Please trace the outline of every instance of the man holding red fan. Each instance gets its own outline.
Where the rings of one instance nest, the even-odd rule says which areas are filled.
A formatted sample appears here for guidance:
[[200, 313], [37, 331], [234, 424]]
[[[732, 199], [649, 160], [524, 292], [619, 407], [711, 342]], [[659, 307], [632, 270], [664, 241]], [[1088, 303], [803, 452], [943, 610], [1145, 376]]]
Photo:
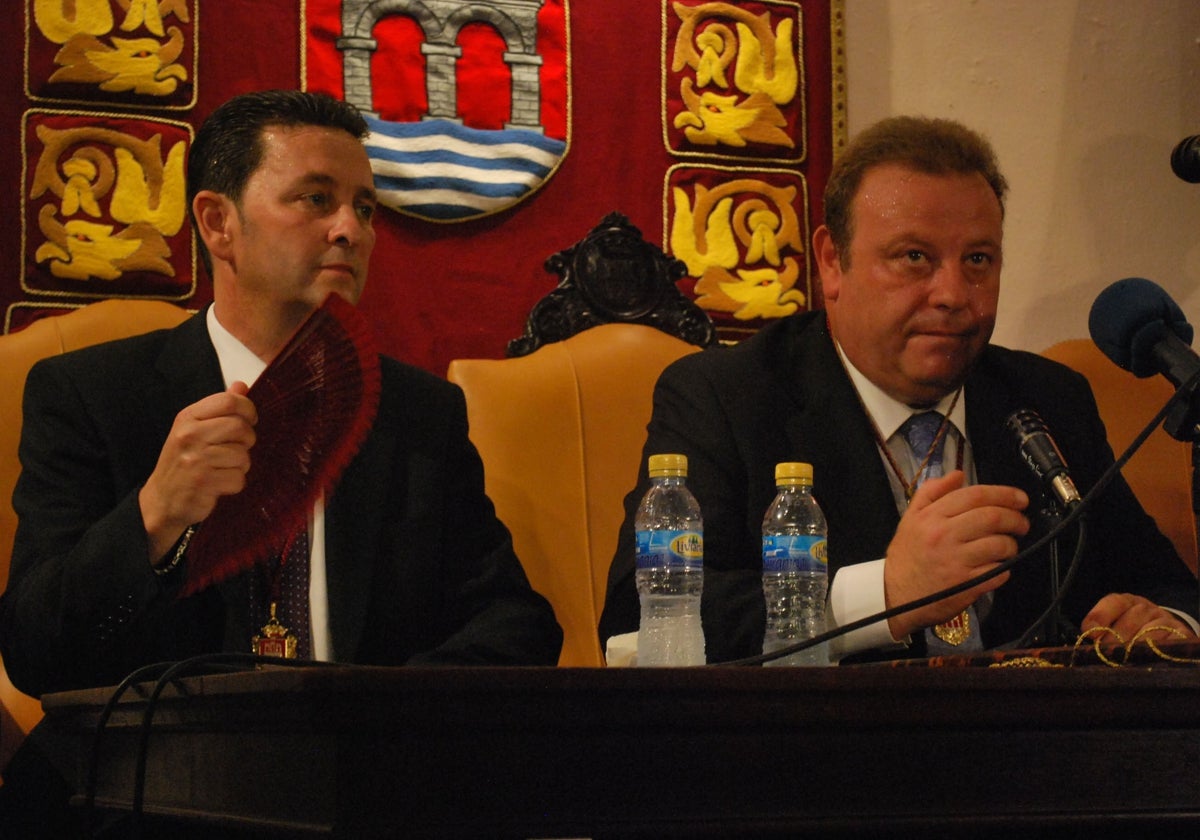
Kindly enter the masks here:
[[[39, 363], [28, 376], [21, 454], [23, 470], [13, 498], [19, 521], [8, 590], [0, 601], [0, 649], [14, 684], [31, 694], [116, 683], [139, 666], [224, 651], [294, 652], [269, 640], [296, 637], [300, 657], [362, 664], [556, 664], [562, 637], [549, 604], [531, 589], [484, 488], [482, 463], [468, 439], [464, 398], [455, 386], [415, 368], [367, 352], [363, 364], [321, 357], [318, 384], [295, 381], [276, 357], [320, 309], [350, 310], [333, 324], [354, 341], [353, 309], [328, 296], [358, 303], [374, 241], [375, 188], [363, 140], [368, 128], [355, 108], [325, 95], [270, 90], [238, 96], [218, 108], [198, 131], [190, 153], [188, 199], [214, 295], [213, 305], [176, 328], [82, 350]], [[311, 405], [328, 426], [361, 426], [342, 464], [322, 467], [324, 453], [307, 451], [312, 430], [289, 409], [292, 404]], [[361, 403], [329, 406], [328, 389], [355, 375], [365, 382]], [[301, 571], [301, 618], [281, 616], [289, 577]], [[296, 534], [252, 518], [263, 509], [300, 518]], [[258, 540], [290, 548], [282, 557], [248, 556], [241, 548]], [[277, 404], [256, 400], [256, 381], [276, 372]], [[310, 469], [314, 477], [299, 495], [284, 480]]]

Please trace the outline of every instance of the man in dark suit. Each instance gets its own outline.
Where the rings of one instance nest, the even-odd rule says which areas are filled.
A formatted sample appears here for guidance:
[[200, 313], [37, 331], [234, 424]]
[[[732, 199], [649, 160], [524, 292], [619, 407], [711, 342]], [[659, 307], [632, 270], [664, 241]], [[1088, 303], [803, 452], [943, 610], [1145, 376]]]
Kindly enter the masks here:
[[[775, 492], [774, 466], [787, 460], [813, 463], [815, 495], [827, 518], [832, 622], [839, 627], [954, 586], [997, 567], [1044, 532], [1040, 484], [1021, 462], [1005, 421], [1016, 409], [1034, 409], [1053, 431], [1082, 493], [1114, 462], [1090, 389], [1083, 377], [1047, 359], [990, 345], [999, 294], [1005, 183], [987, 141], [954, 122], [901, 117], [883, 121], [857, 137], [836, 163], [825, 192], [825, 223], [813, 235], [813, 254], [820, 270], [826, 310], [787, 317], [739, 345], [686, 357], [665, 370], [658, 383], [644, 453], [679, 452], [689, 456], [689, 483], [704, 516], [705, 572], [702, 618], [710, 663], [760, 653], [765, 609], [760, 585], [762, 517]], [[1087, 519], [1083, 564], [1065, 597], [1062, 614], [1077, 628], [1109, 627], [1128, 641], [1141, 631], [1155, 639], [1194, 635], [1197, 582], [1119, 476], [1096, 503]], [[991, 648], [1021, 639], [1051, 601], [1050, 573], [1045, 557], [1033, 557], [966, 591], [855, 631], [834, 641], [834, 657], [890, 658]], [[601, 641], [636, 630], [638, 622], [632, 521], [648, 482], [644, 458], [639, 485], [630, 493], [600, 626]], [[937, 442], [917, 453], [903, 438], [910, 416], [937, 411]], [[923, 466], [940, 459], [946, 474], [919, 481]], [[1075, 542], [1067, 536], [1062, 559], [1064, 568]]]
[[[177, 328], [79, 351], [39, 363], [28, 376], [21, 453], [23, 470], [13, 498], [19, 520], [8, 590], [0, 601], [0, 648], [13, 683], [30, 694], [115, 683], [139, 665], [219, 651], [249, 652], [263, 617], [251, 615], [251, 596], [271, 600], [269, 570], [261, 566], [194, 595], [178, 598], [187, 571], [189, 539], [223, 497], [239, 494], [253, 459], [258, 409], [247, 396], [248, 386], [330, 293], [356, 304], [366, 281], [376, 203], [371, 167], [362, 140], [368, 128], [354, 107], [322, 95], [271, 90], [237, 97], [217, 109], [198, 132], [189, 157], [189, 206], [213, 283], [214, 305]], [[462, 391], [433, 376], [384, 357], [379, 409], [369, 436], [337, 485], [318, 502], [309, 520], [310, 616], [307, 627], [311, 658], [370, 664], [555, 664], [562, 638], [549, 603], [531, 589], [484, 489], [482, 463], [469, 441]]]

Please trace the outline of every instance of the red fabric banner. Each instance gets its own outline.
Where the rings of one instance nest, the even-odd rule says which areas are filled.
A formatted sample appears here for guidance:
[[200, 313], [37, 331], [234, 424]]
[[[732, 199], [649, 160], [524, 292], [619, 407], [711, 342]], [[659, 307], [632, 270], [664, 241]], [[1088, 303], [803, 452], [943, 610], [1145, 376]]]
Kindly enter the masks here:
[[[425, 72], [434, 58], [453, 70], [458, 92], [453, 117], [466, 128], [494, 132], [532, 121], [515, 116], [523, 96], [539, 91], [535, 133], [566, 144], [560, 161], [534, 190], [510, 207], [458, 222], [432, 221], [388, 209], [377, 218], [378, 240], [363, 306], [383, 351], [442, 375], [454, 357], [502, 357], [507, 341], [521, 334], [528, 311], [558, 280], [542, 266], [547, 257], [574, 244], [612, 210], [623, 212], [653, 242], [703, 269], [680, 285], [724, 309], [709, 309], [730, 335], [754, 328], [766, 314], [792, 303], [820, 306], [807, 260], [807, 236], [821, 213], [820, 196], [842, 128], [839, 0], [703, 3], [696, 0], [547, 0], [539, 5], [537, 49], [529, 55], [513, 48], [517, 35], [494, 18], [461, 25], [454, 41], [430, 50], [428, 21], [399, 8], [376, 23], [371, 38], [384, 46], [370, 58], [374, 110], [384, 122], [416, 122], [432, 109]], [[191, 273], [194, 258], [187, 224], [171, 235], [171, 214], [125, 213], [128, 223], [114, 217], [111, 190], [105, 193], [87, 165], [106, 157], [116, 174], [119, 148], [128, 171], [171, 173], [170, 150], [219, 103], [235, 93], [269, 87], [331, 86], [344, 77], [344, 56], [309, 48], [342, 37], [342, 0], [285, 3], [237, 0], [200, 4], [192, 0], [132, 4], [111, 0], [89, 32], [70, 32], [38, 20], [42, 11], [61, 19], [68, 0], [26, 0], [0, 5], [0, 40], [27, 63], [28, 85], [17, 69], [0, 77], [0, 192], [13, 222], [0, 228], [0, 305], [6, 330], [44, 311], [86, 303], [97, 294], [169, 297], [199, 307], [212, 296], [206, 277]], [[79, 155], [66, 149], [47, 184], [92, 183], [98, 218], [50, 189], [35, 195], [36, 158], [46, 150], [36, 135], [37, 123], [66, 121], [74, 127], [112, 127], [128, 138]], [[124, 40], [145, 39], [133, 58], [158, 61], [164, 85], [117, 81], [81, 65], [55, 82], [55, 57], [74, 36], [70, 56], [86, 55], [93, 39], [109, 54]], [[111, 227], [112, 247], [100, 265], [117, 265], [121, 273], [112, 280], [55, 275], [71, 220]], [[703, 119], [725, 106], [735, 115], [754, 110], [746, 146], [712, 145], [721, 128]], [[164, 242], [171, 254], [156, 259], [144, 251], [127, 267], [130, 240]], [[712, 266], [695, 257], [717, 242], [731, 243], [737, 259]], [[696, 207], [717, 208], [712, 190], [732, 190], [727, 236], [723, 210], [697, 221]], [[159, 163], [151, 164], [144, 142], [158, 134]], [[71, 8], [98, 10], [104, 0], [71, 0]], [[149, 192], [126, 193], [148, 209], [157, 205]], [[514, 0], [457, 5], [515, 8]], [[426, 10], [451, 5], [431, 2], [411, 6]], [[794, 94], [786, 65], [796, 64]], [[149, 239], [125, 231], [137, 223]]]

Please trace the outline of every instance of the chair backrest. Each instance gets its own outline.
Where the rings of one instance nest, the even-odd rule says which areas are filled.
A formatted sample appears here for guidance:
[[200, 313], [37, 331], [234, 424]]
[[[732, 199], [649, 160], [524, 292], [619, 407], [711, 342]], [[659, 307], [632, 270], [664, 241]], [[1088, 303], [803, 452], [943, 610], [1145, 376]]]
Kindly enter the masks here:
[[700, 348], [649, 326], [614, 322], [593, 327], [564, 340], [544, 345], [527, 356], [498, 360], [455, 360], [449, 365], [448, 378], [464, 389], [472, 439], [484, 461], [486, 489], [499, 515], [512, 532], [515, 548], [534, 588], [551, 601], [564, 634], [561, 666], [603, 666], [604, 662], [596, 631], [605, 595], [607, 576], [623, 515], [623, 498], [635, 486], [656, 377], [671, 362]]
[[[1192, 490], [1192, 445], [1172, 439], [1161, 427], [1154, 431], [1123, 469], [1123, 475], [1141, 502], [1193, 572], [1197, 570], [1197, 533]], [[1043, 351], [1042, 355], [1061, 362], [1083, 374], [1089, 381], [1106, 427], [1109, 443], [1119, 457], [1137, 435], [1173, 394], [1172, 386], [1162, 377], [1139, 379], [1115, 365], [1089, 339], [1073, 339], [1058, 343]]]
[[[6, 586], [17, 518], [11, 506], [12, 493], [20, 470], [17, 453], [22, 421], [23, 390], [28, 369], [38, 360], [89, 345], [177, 325], [191, 314], [181, 307], [162, 301], [112, 299], [94, 303], [64, 314], [42, 318], [17, 332], [0, 336], [0, 468], [0, 588]], [[40, 703], [13, 688], [0, 662], [0, 718], [4, 727], [0, 739], [0, 768], [5, 765], [17, 742], [41, 717]]]

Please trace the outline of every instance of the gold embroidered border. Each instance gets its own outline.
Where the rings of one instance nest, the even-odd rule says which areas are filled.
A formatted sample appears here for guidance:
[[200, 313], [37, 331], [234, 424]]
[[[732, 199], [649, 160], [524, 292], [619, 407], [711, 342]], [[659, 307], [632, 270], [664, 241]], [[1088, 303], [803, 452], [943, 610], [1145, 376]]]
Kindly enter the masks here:
[[833, 157], [837, 157], [848, 143], [845, 24], [844, 0], [830, 0], [831, 97], [831, 133]]

